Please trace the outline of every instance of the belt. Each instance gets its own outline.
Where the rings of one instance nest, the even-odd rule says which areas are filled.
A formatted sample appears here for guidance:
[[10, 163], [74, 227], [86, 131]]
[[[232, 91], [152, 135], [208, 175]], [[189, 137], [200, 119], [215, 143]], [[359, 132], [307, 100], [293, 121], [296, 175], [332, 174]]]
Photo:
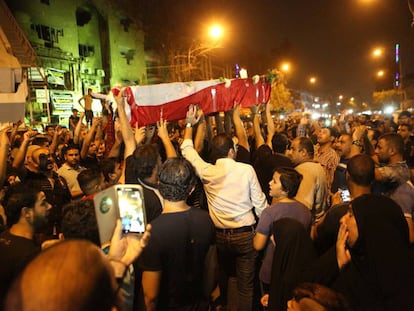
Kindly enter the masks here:
[[249, 226], [245, 226], [237, 228], [227, 228], [229, 229], [217, 228], [216, 226], [216, 232], [221, 233], [238, 233], [249, 232], [253, 232], [255, 228], [253, 227], [255, 226], [251, 225]]

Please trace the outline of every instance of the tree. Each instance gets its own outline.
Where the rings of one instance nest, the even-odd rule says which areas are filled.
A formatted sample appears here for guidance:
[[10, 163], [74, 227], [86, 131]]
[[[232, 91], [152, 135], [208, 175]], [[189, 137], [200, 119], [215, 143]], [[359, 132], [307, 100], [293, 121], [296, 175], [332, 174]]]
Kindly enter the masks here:
[[272, 110], [279, 113], [282, 112], [290, 111], [294, 109], [294, 105], [292, 102], [291, 94], [290, 90], [286, 87], [287, 81], [284, 73], [276, 69], [272, 69], [269, 74], [269, 79], [271, 83], [271, 88], [270, 101], [273, 106]]
[[376, 109], [380, 110], [381, 108], [382, 110], [383, 105], [390, 104], [398, 104], [398, 108], [402, 99], [400, 90], [392, 89], [390, 90], [385, 90], [373, 93], [373, 104], [371, 108], [375, 110]]

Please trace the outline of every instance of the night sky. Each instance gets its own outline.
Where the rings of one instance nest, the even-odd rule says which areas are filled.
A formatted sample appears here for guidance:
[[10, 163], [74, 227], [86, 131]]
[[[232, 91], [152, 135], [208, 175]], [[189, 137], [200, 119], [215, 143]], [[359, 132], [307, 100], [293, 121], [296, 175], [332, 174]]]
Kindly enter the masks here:
[[[380, 45], [391, 52], [386, 57], [392, 60], [394, 43], [398, 41], [401, 45], [401, 59], [404, 73], [414, 73], [414, 31], [411, 27], [412, 18], [406, 0], [247, 0], [214, 1], [210, 0], [151, 0], [146, 3], [146, 17], [144, 21], [160, 33], [164, 31], [168, 34], [170, 42], [184, 42], [185, 38], [198, 39], [205, 26], [214, 21], [225, 25], [226, 31], [221, 48], [214, 52], [216, 59], [229, 63], [238, 63], [247, 69], [250, 76], [256, 74], [265, 74], [267, 70], [276, 66], [283, 60], [289, 60], [294, 68], [288, 77], [288, 87], [334, 96], [341, 94], [369, 101], [374, 87], [375, 73], [379, 66], [377, 61], [372, 58], [371, 54], [374, 47]], [[311, 75], [318, 77], [318, 83], [312, 87], [307, 80]]]

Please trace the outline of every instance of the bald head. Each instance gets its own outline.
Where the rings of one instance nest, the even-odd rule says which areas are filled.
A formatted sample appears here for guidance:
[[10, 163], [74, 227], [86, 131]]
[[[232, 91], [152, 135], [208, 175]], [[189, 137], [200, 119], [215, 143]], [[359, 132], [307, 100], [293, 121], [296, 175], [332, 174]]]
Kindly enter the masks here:
[[117, 287], [111, 266], [100, 249], [89, 241], [75, 240], [69, 240], [59, 243], [43, 252], [28, 264], [19, 278], [15, 281], [8, 294], [5, 310], [19, 310], [26, 311], [45, 310], [61, 310], [65, 311], [74, 310], [110, 310], [115, 306], [119, 306], [119, 302], [115, 293]]
[[374, 180], [375, 176], [375, 164], [371, 157], [365, 154], [356, 155], [350, 159], [347, 165], [347, 170], [350, 180], [357, 185], [364, 186], [370, 186]]

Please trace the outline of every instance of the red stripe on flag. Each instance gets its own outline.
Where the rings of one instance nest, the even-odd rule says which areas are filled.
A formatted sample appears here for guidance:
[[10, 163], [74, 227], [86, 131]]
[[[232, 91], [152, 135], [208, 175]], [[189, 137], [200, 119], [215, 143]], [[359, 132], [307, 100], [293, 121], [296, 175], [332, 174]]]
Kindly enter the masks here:
[[238, 79], [232, 80], [230, 86], [226, 87], [224, 83], [218, 84], [214, 86], [206, 88], [198, 92], [181, 99], [154, 106], [142, 106], [135, 102], [133, 92], [129, 89], [128, 96], [128, 103], [131, 107], [131, 125], [135, 125], [137, 119], [140, 126], [156, 123], [160, 118], [162, 108], [163, 119], [171, 121], [185, 118], [188, 107], [191, 104], [199, 106], [203, 111], [205, 115], [217, 112], [227, 111], [232, 109], [235, 102], [239, 103], [242, 107], [247, 107], [269, 101], [271, 86], [266, 82], [263, 76], [256, 84], [250, 79]]

